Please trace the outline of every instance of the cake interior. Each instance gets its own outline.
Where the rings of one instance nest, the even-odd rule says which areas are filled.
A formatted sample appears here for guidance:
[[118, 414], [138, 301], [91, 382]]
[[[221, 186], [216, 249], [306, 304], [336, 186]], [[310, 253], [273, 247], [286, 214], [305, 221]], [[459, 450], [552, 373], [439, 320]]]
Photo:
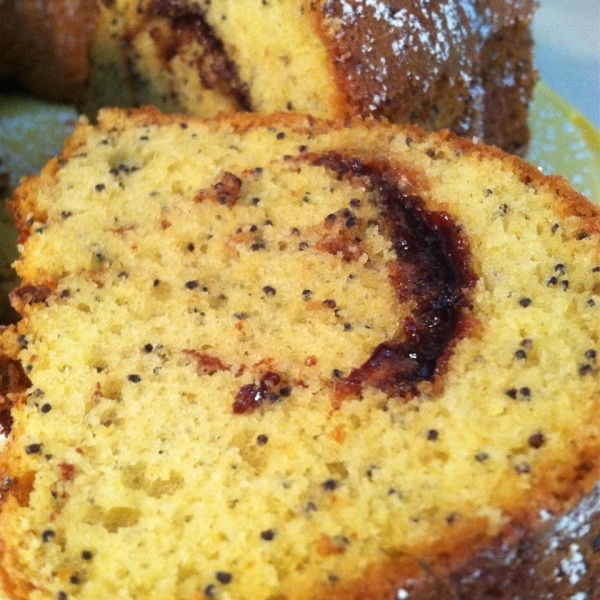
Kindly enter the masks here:
[[[496, 157], [464, 152], [413, 132], [365, 126], [313, 133], [302, 119], [236, 127], [228, 121], [163, 120], [143, 112], [128, 122], [121, 113], [105, 113], [98, 128], [80, 126], [67, 150], [68, 161], [55, 162], [17, 194], [17, 213], [27, 226], [18, 269], [26, 284], [42, 291], [36, 300], [23, 301], [19, 356], [32, 386], [13, 412], [14, 423], [1, 466], [17, 483], [7, 494], [0, 521], [3, 539], [12, 543], [2, 569], [26, 572], [33, 586], [81, 599], [171, 597], [196, 600], [216, 591], [241, 599], [300, 597], [308, 589], [331, 591], [401, 554], [420, 556], [443, 541], [494, 536], [511, 520], [553, 508], [593, 439], [599, 406], [595, 360], [598, 338], [593, 236], [582, 237], [577, 220], [558, 217], [550, 188], [527, 186]], [[454, 337], [437, 375], [398, 395], [369, 384], [340, 401], [338, 382], [365, 363], [380, 344], [406, 337], [416, 297], [402, 294], [393, 274], [403, 259], [382, 222], [378, 192], [361, 177], [343, 174], [313, 158], [333, 152], [380, 164], [391, 164], [397, 186], [420, 198], [430, 212], [449, 215], [468, 239], [470, 267], [476, 278], [461, 310], [470, 325]]]
[[[316, 16], [296, 2], [256, 3], [203, 2], [199, 6], [156, 1], [144, 2], [142, 10], [138, 10], [139, 3], [125, 0], [101, 12], [91, 48], [93, 98], [88, 99], [91, 113], [101, 106], [136, 106], [150, 104], [168, 112], [180, 111], [211, 117], [224, 110], [253, 110], [266, 113], [286, 110], [328, 118], [339, 116], [338, 93], [331, 60], [317, 31]], [[97, 94], [106, 100], [103, 105]]]

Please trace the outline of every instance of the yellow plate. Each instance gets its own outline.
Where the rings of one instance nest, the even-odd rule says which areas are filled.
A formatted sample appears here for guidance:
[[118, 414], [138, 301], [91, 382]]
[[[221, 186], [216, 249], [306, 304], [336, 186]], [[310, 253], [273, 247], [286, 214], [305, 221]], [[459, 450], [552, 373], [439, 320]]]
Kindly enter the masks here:
[[566, 178], [576, 190], [580, 192], [593, 202], [600, 204], [600, 132], [582, 115], [541, 82], [536, 88], [530, 112], [530, 124], [532, 139], [527, 159], [531, 163], [541, 168], [544, 173], [560, 175]]

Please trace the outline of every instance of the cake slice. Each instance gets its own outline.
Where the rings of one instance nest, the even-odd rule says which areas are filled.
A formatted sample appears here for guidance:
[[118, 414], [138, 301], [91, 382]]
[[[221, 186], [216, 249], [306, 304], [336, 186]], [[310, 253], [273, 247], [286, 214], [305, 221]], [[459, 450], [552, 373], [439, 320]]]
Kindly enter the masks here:
[[0, 77], [16, 77], [36, 93], [77, 102], [92, 117], [100, 107], [154, 105], [165, 111], [212, 116], [222, 110], [269, 112], [292, 111], [329, 119], [371, 115], [399, 123], [412, 123], [431, 130], [450, 129], [463, 136], [475, 136], [509, 151], [524, 153], [528, 142], [527, 111], [536, 77], [532, 64], [531, 21], [535, 4], [533, 0], [486, 2], [440, 1], [286, 0], [250, 1], [201, 0], [60, 0], [50, 3], [25, 0], [0, 4]]
[[20, 234], [19, 287], [10, 298], [23, 319], [2, 334], [3, 426], [10, 434], [0, 458], [0, 577], [7, 600], [123, 598], [197, 600], [208, 598], [246, 600], [490, 598], [592, 597], [599, 580], [600, 460], [600, 399], [597, 367], [600, 277], [599, 210], [557, 178], [547, 177], [514, 157], [452, 136], [366, 121], [332, 124], [302, 116], [237, 114], [209, 121], [144, 111], [101, 111], [97, 127], [81, 122], [60, 156], [16, 191], [12, 207]]

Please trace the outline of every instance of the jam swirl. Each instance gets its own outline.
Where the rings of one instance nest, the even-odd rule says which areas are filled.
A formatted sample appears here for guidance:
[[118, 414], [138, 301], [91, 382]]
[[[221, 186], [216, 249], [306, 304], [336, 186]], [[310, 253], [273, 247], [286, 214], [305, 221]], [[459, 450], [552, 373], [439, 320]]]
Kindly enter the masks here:
[[417, 305], [411, 315], [400, 322], [393, 338], [378, 345], [365, 363], [336, 381], [334, 407], [348, 397], [359, 396], [365, 385], [378, 389], [392, 397], [409, 397], [417, 393], [417, 384], [422, 381], [431, 381], [443, 369], [446, 362], [439, 360], [447, 351], [460, 331], [463, 310], [471, 307], [467, 291], [474, 286], [477, 279], [470, 265], [470, 251], [468, 241], [461, 229], [446, 212], [428, 210], [422, 198], [406, 191], [383, 163], [365, 163], [358, 159], [332, 152], [322, 156], [312, 158], [313, 164], [336, 172], [339, 178], [371, 190], [378, 205], [380, 216], [377, 224], [392, 242], [398, 260], [390, 270], [389, 277], [400, 300], [413, 299]]

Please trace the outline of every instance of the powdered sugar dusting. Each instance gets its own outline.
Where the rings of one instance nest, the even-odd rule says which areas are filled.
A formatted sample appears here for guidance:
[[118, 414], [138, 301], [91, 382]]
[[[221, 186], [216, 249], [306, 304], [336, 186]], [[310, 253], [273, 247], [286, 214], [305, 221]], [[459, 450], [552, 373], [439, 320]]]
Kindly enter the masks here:
[[587, 566], [583, 555], [578, 545], [576, 544], [571, 544], [569, 549], [570, 553], [570, 557], [561, 560], [561, 570], [568, 578], [570, 584], [575, 585], [579, 582], [581, 577], [587, 573]]
[[[385, 24], [390, 34], [392, 54], [399, 59], [408, 51], [416, 51], [423, 55], [430, 55], [434, 64], [442, 64], [449, 59], [453, 48], [464, 48], [465, 41], [469, 36], [479, 39], [481, 44], [491, 32], [492, 26], [477, 9], [474, 0], [448, 0], [438, 3], [422, 0], [412, 3], [412, 11], [405, 8], [393, 10], [388, 3], [380, 0], [330, 0], [324, 7], [326, 14], [333, 13], [337, 3], [343, 25], [347, 27], [354, 26], [360, 21], [369, 18]], [[460, 58], [462, 64], [460, 71], [462, 78], [469, 72], [473, 57], [464, 52]], [[374, 96], [373, 104], [377, 105], [384, 101], [385, 95], [378, 91]], [[374, 51], [371, 43], [364, 43], [362, 49], [365, 55]], [[371, 60], [370, 67], [376, 71], [382, 70], [386, 67]], [[421, 77], [421, 85], [425, 92], [430, 83], [429, 78]], [[386, 73], [381, 72], [380, 81]]]
[[[554, 526], [544, 555], [549, 556], [559, 551], [567, 552], [554, 571], [554, 577], [557, 583], [567, 583], [573, 588], [581, 587], [582, 579], [588, 572], [588, 565], [580, 544], [583, 543], [584, 538], [590, 534], [592, 517], [600, 512], [600, 484], [595, 487], [592, 493], [582, 500], [578, 506], [569, 514], [557, 519]], [[581, 590], [570, 596], [568, 600], [587, 600], [588, 596], [587, 591]], [[541, 521], [547, 521], [552, 518], [548, 512], [540, 511]]]
[[576, 510], [558, 520], [555, 526], [546, 551], [547, 555], [551, 554], [561, 547], [561, 539], [577, 540], [587, 535], [590, 531], [591, 525], [590, 526], [591, 517], [595, 512], [600, 512], [600, 486], [597, 486], [595, 492], [583, 500]]
[[[536, 597], [537, 589], [527, 587], [523, 596], [515, 595], [513, 600], [538, 598], [552, 600], [590, 600], [597, 597], [589, 592], [594, 590], [594, 568], [597, 558], [595, 554], [591, 553], [590, 537], [594, 537], [592, 522], [600, 513], [600, 483], [568, 514], [563, 516], [553, 515], [548, 509], [540, 509], [538, 513], [540, 526], [539, 532], [533, 532], [533, 539], [527, 538], [520, 547], [512, 542], [503, 542], [500, 547], [486, 549], [480, 556], [483, 562], [477, 562], [477, 568], [460, 575], [461, 590], [469, 590], [476, 589], [476, 581], [488, 567], [494, 568], [500, 564], [509, 568], [514, 565], [519, 576], [535, 581], [540, 577], [544, 577], [544, 584], [548, 583], [548, 573], [552, 583], [556, 588], [545, 587]], [[411, 587], [404, 582], [405, 586], [397, 589], [396, 600], [409, 600]], [[480, 568], [483, 563], [485, 569]]]
[[[354, 32], [352, 39], [361, 43], [360, 54], [351, 58], [353, 71], [348, 74], [349, 80], [357, 76], [367, 79], [368, 83], [364, 105], [372, 112], [382, 109], [394, 99], [392, 79], [408, 81], [405, 87], [417, 93], [427, 93], [442, 74], [450, 86], [458, 84], [462, 94], [467, 94], [473, 106], [473, 116], [483, 111], [483, 82], [475, 66], [484, 45], [493, 33], [503, 27], [513, 24], [517, 14], [522, 10], [527, 20], [529, 1], [515, 0], [510, 7], [484, 8], [475, 0], [415, 0], [399, 8], [397, 3], [381, 0], [327, 0], [323, 6], [323, 13], [335, 21], [334, 35], [340, 39], [351, 31], [361, 31], [360, 38]], [[476, 132], [481, 125], [469, 116], [458, 127], [466, 132]], [[506, 84], [510, 86], [519, 83], [507, 74]], [[374, 39], [373, 31], [377, 31], [377, 44]], [[341, 56], [340, 62], [347, 60]]]
[[549, 520], [552, 518], [552, 514], [546, 510], [545, 509], [541, 509], [539, 513], [539, 516], [542, 522], [544, 522]]

